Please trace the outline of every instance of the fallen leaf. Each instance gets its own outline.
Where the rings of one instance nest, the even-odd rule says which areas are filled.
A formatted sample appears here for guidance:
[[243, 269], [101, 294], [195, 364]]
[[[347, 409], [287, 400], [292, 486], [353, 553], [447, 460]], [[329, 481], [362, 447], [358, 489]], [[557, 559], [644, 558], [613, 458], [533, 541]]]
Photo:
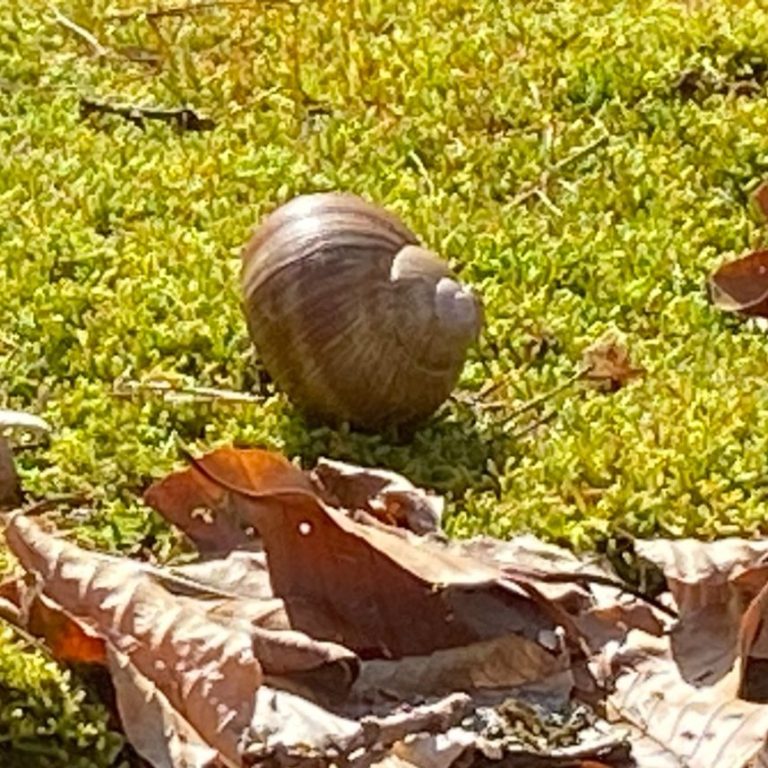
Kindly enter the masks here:
[[[477, 558], [500, 568], [510, 575], [526, 573], [536, 580], [536, 589], [573, 617], [586, 642], [594, 653], [610, 640], [619, 640], [632, 628], [639, 628], [657, 636], [665, 630], [665, 622], [658, 611], [647, 603], [640, 602], [623, 591], [621, 582], [605, 563], [591, 557], [585, 561], [569, 551], [525, 533], [507, 542], [487, 537], [479, 537], [469, 540], [448, 542], [445, 546], [452, 551]], [[603, 580], [613, 581], [613, 587]]]
[[241, 763], [223, 759], [220, 753], [208, 744], [205, 740], [171, 703], [159, 688], [148, 678], [140, 673], [129, 657], [109, 648], [108, 663], [115, 692], [117, 707], [125, 734], [134, 749], [155, 768], [235, 768]]
[[[456, 693], [435, 701], [414, 706], [397, 707], [383, 715], [368, 715], [356, 720], [334, 714], [292, 693], [263, 686], [257, 693], [250, 746], [244, 755], [248, 764], [261, 764], [271, 758], [269, 765], [292, 766], [299, 764], [316, 766], [341, 765], [366, 765], [373, 761], [377, 754], [383, 757], [394, 747], [413, 734], [450, 731], [466, 715], [472, 701], [466, 694]], [[450, 768], [451, 762], [435, 763], [436, 768]]]
[[739, 636], [739, 658], [740, 662], [738, 691], [740, 696], [748, 701], [768, 704], [768, 628], [766, 624], [768, 609], [768, 585], [766, 585], [752, 601], [747, 608], [741, 620]]
[[723, 264], [709, 277], [709, 293], [711, 302], [719, 309], [728, 312], [734, 312], [749, 316], [768, 317], [768, 250], [758, 250], [747, 254], [733, 261]]
[[320, 496], [326, 504], [351, 511], [366, 511], [384, 523], [405, 528], [420, 534], [438, 531], [445, 503], [441, 497], [430, 495], [417, 488], [404, 477], [393, 472], [365, 468], [326, 459], [320, 459], [310, 475]]
[[[248, 487], [252, 493], [278, 493], [292, 488], [314, 493], [327, 504], [354, 514], [367, 513], [383, 523], [408, 529], [418, 533], [428, 533], [437, 530], [444, 506], [442, 498], [424, 492], [396, 473], [359, 467], [322, 458], [311, 473], [306, 474], [279, 455], [256, 449], [221, 448], [208, 454], [206, 458], [223, 480]], [[236, 548], [258, 547], [258, 534], [251, 522], [247, 522], [239, 506], [242, 500], [220, 485], [213, 483], [192, 468], [171, 475], [152, 485], [145, 494], [145, 502], [159, 511], [188, 535], [202, 554], [217, 554], [229, 552]]]
[[177, 714], [227, 759], [238, 761], [243, 737], [250, 723], [253, 709], [253, 693], [263, 681], [261, 668], [253, 653], [252, 642], [248, 634], [213, 621], [187, 601], [181, 602], [155, 583], [139, 565], [130, 561], [87, 552], [45, 532], [34, 522], [17, 513], [6, 527], [6, 542], [24, 568], [40, 577], [42, 593], [70, 617], [104, 639], [108, 649], [126, 657], [136, 671], [154, 685]]
[[26, 609], [25, 623], [30, 632], [43, 639], [55, 658], [63, 662], [93, 664], [106, 664], [106, 647], [103, 639], [92, 630], [74, 620], [54, 604], [41, 595], [35, 595]]
[[738, 680], [736, 670], [713, 685], [701, 688], [689, 684], [681, 677], [664, 638], [654, 638], [642, 632], [632, 632], [624, 643], [605, 656], [603, 660], [609, 667], [614, 688], [607, 700], [610, 721], [629, 727], [634, 759], [640, 768], [746, 768], [764, 750], [768, 724], [768, 707], [744, 701], [737, 697]]
[[169, 591], [179, 594], [187, 594], [191, 596], [211, 596], [241, 598], [268, 599], [274, 597], [264, 552], [234, 551], [222, 558], [157, 570], [156, 574]]
[[552, 635], [552, 650], [533, 643], [522, 644], [516, 635], [504, 635], [498, 638], [442, 650], [419, 656], [410, 656], [395, 661], [373, 660], [365, 662], [352, 695], [362, 699], [373, 699], [381, 691], [407, 699], [417, 694], [444, 695], [456, 690], [511, 689], [536, 680], [545, 680], [551, 696], [557, 695], [556, 684], [558, 680], [561, 686], [559, 693], [566, 700], [573, 687], [573, 681], [568, 673], [568, 654], [562, 653], [560, 666], [552, 665], [551, 654], [561, 641], [556, 635]]
[[749, 567], [758, 563], [768, 552], [768, 540], [758, 541], [734, 538], [711, 542], [703, 542], [693, 539], [667, 540], [660, 539], [635, 541], [636, 554], [661, 568], [672, 596], [682, 617], [709, 605], [728, 603], [734, 593], [733, 579]]
[[[127, 736], [141, 754], [159, 768], [244, 768], [253, 764], [278, 768], [457, 768], [556, 768], [768, 768], [768, 687], [763, 683], [768, 673], [768, 541], [727, 540], [706, 544], [694, 540], [634, 542], [635, 554], [664, 576], [653, 600], [619, 581], [606, 560], [582, 557], [526, 535], [505, 543], [487, 537], [460, 543], [433, 535], [415, 536], [401, 507], [388, 510], [390, 490], [416, 509], [426, 499], [399, 476], [334, 465], [311, 477], [278, 456], [220, 448], [157, 484], [149, 497], [198, 541], [208, 560], [172, 569], [86, 552], [42, 530], [36, 522], [12, 515], [6, 538], [17, 557], [40, 585], [36, 631], [61, 658], [107, 662]], [[16, 594], [28, 580], [0, 586], [0, 613], [19, 623], [36, 603]], [[575, 697], [583, 695], [608, 711], [611, 723], [602, 720]], [[221, 534], [229, 547], [245, 547], [210, 558], [220, 544], [214, 534]], [[586, 655], [601, 687], [584, 674]], [[671, 605], [680, 612], [674, 625], [664, 611]]]
[[583, 378], [606, 391], [616, 391], [644, 373], [645, 369], [633, 365], [630, 359], [629, 351], [624, 344], [617, 339], [609, 336], [594, 343], [585, 350], [582, 357]]
[[[557, 626], [554, 607], [548, 601], [532, 598], [526, 590], [504, 578], [500, 570], [388, 530], [359, 524], [340, 511], [325, 506], [315, 494], [283, 475], [275, 487], [254, 473], [237, 476], [241, 466], [231, 453], [219, 450], [195, 460], [194, 467], [176, 475], [175, 483], [199, 484], [193, 479], [195, 471], [237, 498], [238, 516], [258, 530], [263, 540], [274, 594], [282, 598], [298, 598], [322, 607], [321, 614], [339, 617], [338, 632], [332, 636], [319, 635], [317, 626], [300, 625], [300, 617], [291, 616], [293, 628], [320, 639], [341, 643], [364, 658], [400, 658], [483, 641], [509, 634], [516, 635], [521, 646], [540, 645], [539, 637], [553, 636]], [[177, 510], [169, 507], [169, 495], [156, 508], [171, 519], [179, 518]], [[552, 669], [560, 668], [559, 648], [548, 651]], [[527, 670], [532, 677], [544, 673], [538, 666]], [[264, 466], [272, 466], [265, 457]]]
[[[228, 553], [235, 549], [258, 547], [259, 532], [255, 529], [252, 517], [242, 507], [244, 502], [241, 496], [233, 493], [222, 484], [213, 482], [203, 474], [192, 468], [169, 475], [150, 487], [145, 495], [145, 502], [188, 535], [202, 555]], [[281, 456], [263, 450], [222, 448], [208, 454], [206, 458], [223, 480], [244, 484], [257, 494], [261, 492], [269, 494], [292, 489], [313, 493], [314, 488], [308, 477]]]
[[762, 571], [768, 577], [768, 572], [757, 564], [768, 552], [768, 542], [731, 538], [713, 542], [703, 542], [693, 539], [636, 541], [635, 548], [637, 555], [661, 568], [681, 620], [670, 634], [670, 648], [684, 680], [696, 686], [712, 685], [730, 672], [738, 655], [739, 628], [743, 613], [762, 585], [755, 585], [756, 571]]

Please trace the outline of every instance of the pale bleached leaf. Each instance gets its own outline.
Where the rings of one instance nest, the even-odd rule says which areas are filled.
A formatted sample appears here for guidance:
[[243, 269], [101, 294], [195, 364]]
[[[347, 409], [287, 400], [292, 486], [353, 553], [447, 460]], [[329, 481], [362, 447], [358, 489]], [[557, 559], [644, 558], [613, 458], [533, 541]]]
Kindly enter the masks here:
[[167, 698], [170, 704], [211, 746], [232, 762], [238, 760], [243, 738], [251, 719], [253, 693], [262, 682], [262, 670], [253, 652], [252, 640], [247, 633], [212, 620], [190, 600], [177, 599], [155, 582], [140, 565], [128, 560], [91, 553], [43, 531], [35, 522], [17, 514], [11, 519], [6, 530], [6, 539], [12, 551], [26, 569], [38, 575], [44, 595], [55, 603], [70, 617], [84, 625], [104, 639], [107, 644], [121, 654]]
[[607, 701], [610, 720], [627, 728], [638, 768], [744, 768], [763, 750], [768, 732], [768, 707], [737, 699], [738, 675], [735, 669], [712, 686], [696, 687], [683, 679], [671, 655], [665, 638], [654, 638], [642, 632], [632, 632], [624, 643], [605, 655], [604, 661], [609, 665], [615, 686]]
[[[352, 694], [362, 697], [373, 696], [380, 691], [406, 699], [414, 695], [443, 695], [456, 690], [476, 691], [486, 689], [507, 689], [537, 681], [554, 679], [569, 668], [570, 659], [561, 639], [554, 633], [547, 643], [549, 651], [542, 644], [528, 640], [516, 633], [486, 641], [469, 644], [450, 649], [438, 650], [423, 656], [411, 656], [397, 660], [373, 660], [365, 662]], [[553, 663], [553, 653], [557, 654], [559, 645], [559, 663]], [[567, 681], [568, 694], [573, 681]]]
[[[251, 598], [265, 600], [274, 597], [264, 552], [246, 551], [233, 551], [223, 558], [204, 561], [165, 569], [167, 576], [163, 582], [169, 590], [178, 593], [204, 594], [208, 591], [212, 594], [237, 598]], [[163, 573], [159, 572], [159, 577], [163, 579]]]
[[126, 736], [136, 752], [155, 768], [216, 768], [236, 765], [230, 761], [224, 762], [219, 752], [211, 747], [150, 680], [139, 672], [126, 655], [122, 654], [107, 646], [107, 656], [109, 669], [115, 690], [116, 702]]
[[416, 734], [447, 732], [469, 713], [470, 697], [459, 693], [414, 706], [393, 707], [393, 711], [380, 715], [372, 714], [355, 719], [335, 714], [295, 694], [264, 685], [257, 693], [246, 758], [253, 762], [265, 761], [270, 765], [291, 766], [301, 764], [301, 760], [319, 759], [326, 761], [318, 764], [369, 765], [375, 755], [386, 756], [394, 746]]
[[743, 570], [758, 563], [768, 552], [768, 540], [751, 540], [730, 538], [712, 542], [703, 542], [692, 539], [670, 540], [657, 539], [651, 540], [639, 540], [634, 544], [637, 554], [662, 569], [671, 593], [681, 614], [693, 612], [710, 605], [727, 603], [730, 599], [733, 589], [730, 581]]

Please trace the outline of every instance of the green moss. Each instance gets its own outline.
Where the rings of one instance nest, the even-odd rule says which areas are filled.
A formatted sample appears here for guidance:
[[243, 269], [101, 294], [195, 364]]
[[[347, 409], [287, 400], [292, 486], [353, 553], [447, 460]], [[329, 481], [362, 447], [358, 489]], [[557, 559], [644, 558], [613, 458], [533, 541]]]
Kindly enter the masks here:
[[[321, 454], [401, 470], [419, 483], [448, 493], [451, 532], [505, 535], [524, 530], [588, 547], [618, 529], [641, 535], [764, 534], [768, 423], [765, 334], [711, 309], [702, 288], [706, 275], [719, 261], [765, 240], [749, 212], [748, 193], [768, 171], [768, 13], [758, 1], [681, 3], [677, 0], [501, 3], [484, 0], [343, 0], [221, 8], [182, 17], [116, 20], [109, 15], [139, 3], [61, 0], [60, 11], [94, 33], [114, 54], [97, 59], [84, 41], [56, 21], [44, 0], [7, 0], [0, 12], [0, 404], [39, 412], [55, 426], [50, 446], [20, 455], [21, 471], [31, 492], [85, 492], [94, 512], [78, 521], [78, 535], [99, 545], [129, 552], [148, 536], [163, 538], [165, 529], [139, 502], [143, 487], [175, 464], [177, 437], [202, 448], [229, 441], [267, 446], [309, 463]], [[355, 191], [397, 210], [429, 246], [445, 254], [485, 299], [488, 321], [484, 343], [473, 352], [460, 385], [466, 395], [494, 379], [505, 411], [480, 411], [454, 401], [409, 441], [309, 427], [280, 394], [268, 390], [259, 405], [170, 405], [151, 398], [124, 400], [111, 395], [115, 379], [161, 377], [202, 386], [254, 389], [260, 379], [239, 309], [238, 253], [252, 226], [268, 210], [297, 193], [333, 188]], [[555, 419], [523, 436], [503, 415], [572, 375], [587, 344], [608, 330], [620, 331], [647, 376], [611, 396], [578, 385], [554, 399]], [[218, 122], [214, 132], [186, 134], [151, 120], [142, 129], [118, 117], [79, 115], [79, 96], [117, 102], [194, 108]], [[604, 135], [607, 141], [551, 174], [545, 196], [516, 199], [545, 172]], [[6, 643], [0, 659], [0, 686], [16, 688]], [[13, 706], [0, 702], [1, 739], [11, 733]], [[74, 728], [59, 698], [57, 728]], [[131, 61], [124, 54], [140, 49], [157, 63]], [[31, 667], [42, 679], [60, 680], [49, 668]]]
[[108, 729], [105, 712], [86, 698], [82, 687], [73, 683], [70, 674], [39, 654], [26, 651], [15, 641], [10, 631], [0, 628], [0, 754], [3, 766], [33, 768], [59, 768], [66, 765], [76, 768], [97, 768], [114, 765], [122, 744], [122, 739]]

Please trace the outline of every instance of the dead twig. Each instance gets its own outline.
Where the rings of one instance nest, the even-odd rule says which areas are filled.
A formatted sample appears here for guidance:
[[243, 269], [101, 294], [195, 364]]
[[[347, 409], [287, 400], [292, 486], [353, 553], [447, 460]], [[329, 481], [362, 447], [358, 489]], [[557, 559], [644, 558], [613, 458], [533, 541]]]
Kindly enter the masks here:
[[19, 506], [13, 509], [0, 511], [0, 521], [4, 524], [12, 517], [19, 514], [28, 517], [32, 517], [43, 514], [56, 508], [62, 506], [74, 507], [83, 505], [91, 502], [91, 498], [83, 494], [51, 494], [42, 499], [32, 502], [26, 506]]
[[166, 17], [179, 17], [214, 10], [220, 8], [230, 8], [245, 7], [260, 8], [268, 5], [285, 4], [295, 4], [295, 0], [209, 0], [211, 1], [170, 6], [153, 10], [139, 9], [114, 12], [105, 16], [106, 20], [112, 21], [123, 22], [139, 18], [150, 20]]
[[565, 158], [555, 163], [551, 170], [555, 171], [560, 171], [575, 163], [582, 158], [590, 154], [607, 142], [610, 137], [608, 133], [604, 133], [591, 142], [577, 149]]
[[61, 11], [54, 7], [52, 10], [54, 18], [59, 24], [72, 32], [87, 43], [95, 57], [104, 58], [110, 56], [110, 49], [105, 46], [97, 39], [93, 33], [76, 23], [71, 19], [64, 15]]
[[39, 651], [47, 657], [52, 659], [52, 653], [43, 640], [35, 636], [25, 628], [21, 612], [19, 608], [10, 601], [0, 597], [0, 621], [7, 625], [24, 643], [27, 649]]
[[529, 434], [552, 420], [557, 416], [557, 411], [554, 409], [549, 410], [536, 419], [528, 424], [511, 433], [509, 437], [514, 440], [519, 439]]
[[125, 382], [116, 382], [113, 388], [113, 396], [126, 399], [130, 399], [141, 393], [157, 394], [170, 401], [185, 401], [208, 402], [220, 401], [236, 403], [263, 403], [263, 398], [259, 396], [241, 392], [207, 387], [179, 386], [163, 381], [150, 381], [144, 382], [129, 381]]
[[27, 517], [39, 515], [62, 506], [69, 507], [79, 507], [91, 503], [92, 500], [88, 495], [82, 494], [52, 494], [31, 504], [27, 507], [21, 509], [20, 513]]
[[544, 169], [536, 180], [524, 185], [520, 192], [507, 204], [510, 208], [521, 204], [532, 197], [538, 197], [557, 215], [561, 215], [560, 211], [552, 202], [546, 194], [546, 189], [550, 181], [555, 180], [557, 174], [591, 153], [608, 141], [609, 133], [603, 133], [596, 139], [583, 146], [578, 148], [565, 158]]
[[627, 583], [619, 579], [599, 574], [574, 572], [566, 573], [554, 573], [530, 569], [518, 568], [514, 566], [505, 566], [503, 570], [506, 575], [512, 579], [535, 580], [547, 583], [575, 583], [583, 586], [593, 584], [614, 588], [619, 591], [633, 596], [648, 604], [669, 617], [676, 620], [680, 617], [675, 610], [670, 608], [654, 597], [649, 595]]
[[[581, 368], [565, 380], [548, 391], [527, 401], [522, 405], [512, 411], [507, 417], [507, 422], [512, 421], [527, 412], [533, 409], [571, 387], [575, 383], [587, 376], [589, 372], [589, 368]], [[483, 407], [490, 408], [496, 408], [504, 404], [490, 403]]]
[[[586, 378], [592, 370], [588, 367], [582, 367], [565, 380], [548, 391], [531, 399], [512, 411], [504, 418], [502, 423], [505, 428], [521, 416], [553, 398], [570, 387], [577, 382]], [[464, 397], [455, 394], [451, 397], [455, 402], [466, 405], [479, 411], [504, 410], [508, 404], [504, 401], [483, 402], [482, 398], [493, 392], [501, 385], [500, 381], [484, 388], [475, 396]], [[509, 434], [510, 439], [518, 440], [556, 418], [557, 410], [553, 408], [540, 415], [531, 422], [524, 425]]]
[[125, 119], [143, 129], [145, 120], [158, 120], [175, 125], [179, 130], [199, 132], [212, 130], [215, 126], [215, 122], [209, 118], [201, 116], [190, 108], [167, 109], [132, 105], [122, 105], [96, 101], [81, 96], [80, 103], [81, 118], [85, 118], [94, 113], [116, 115]]

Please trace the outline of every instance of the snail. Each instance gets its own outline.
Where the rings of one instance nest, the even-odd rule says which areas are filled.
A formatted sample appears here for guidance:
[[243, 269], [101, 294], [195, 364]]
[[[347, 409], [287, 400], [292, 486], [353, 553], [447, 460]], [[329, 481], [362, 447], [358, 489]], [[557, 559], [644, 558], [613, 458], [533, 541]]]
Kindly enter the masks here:
[[316, 193], [296, 197], [269, 215], [253, 234], [242, 254], [242, 281], [245, 313], [250, 336], [267, 372], [293, 402], [310, 415], [332, 423], [348, 422], [357, 427], [376, 430], [392, 425], [415, 425], [427, 418], [447, 399], [461, 372], [469, 346], [478, 338], [482, 322], [482, 307], [475, 295], [455, 279], [444, 260], [419, 245], [416, 236], [392, 213], [349, 193]]

